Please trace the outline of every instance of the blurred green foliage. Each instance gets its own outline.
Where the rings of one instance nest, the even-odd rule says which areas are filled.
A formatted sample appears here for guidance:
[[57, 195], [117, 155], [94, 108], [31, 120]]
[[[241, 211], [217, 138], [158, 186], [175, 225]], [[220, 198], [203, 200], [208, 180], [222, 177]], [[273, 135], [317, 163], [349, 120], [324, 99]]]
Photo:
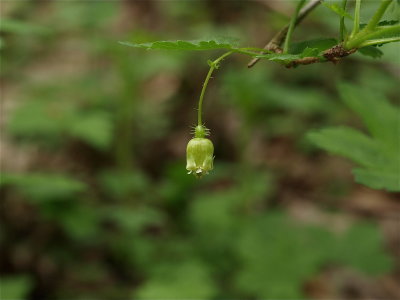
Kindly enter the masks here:
[[[5, 114], [4, 141], [11, 150], [2, 152], [1, 201], [1, 299], [116, 299], [193, 298], [210, 299], [233, 298], [308, 298], [303, 285], [328, 267], [352, 268], [369, 276], [385, 275], [393, 266], [392, 258], [384, 250], [382, 233], [373, 222], [356, 220], [340, 234], [324, 225], [312, 225], [295, 219], [287, 211], [289, 203], [284, 196], [301, 194], [320, 211], [327, 196], [339, 201], [341, 195], [324, 195], [341, 184], [345, 192], [358, 188], [345, 179], [332, 176], [324, 182], [315, 177], [316, 186], [308, 187], [289, 180], [297, 162], [288, 157], [288, 165], [272, 168], [264, 154], [278, 139], [294, 143], [286, 151], [310, 161], [309, 174], [325, 172], [325, 167], [312, 164], [317, 152], [313, 146], [302, 138], [309, 129], [342, 123], [358, 124], [353, 115], [341, 107], [336, 90], [336, 80], [347, 80], [350, 88], [367, 85], [392, 97], [398, 84], [390, 72], [377, 61], [350, 59], [339, 66], [321, 65], [289, 70], [265, 62], [250, 70], [244, 68], [246, 61], [237, 56], [223, 62], [214, 78], [205, 103], [206, 114], [216, 151], [215, 173], [199, 182], [185, 173], [184, 153], [195, 114], [194, 108], [207, 67], [206, 60], [217, 53], [154, 53], [129, 49], [117, 43], [122, 40], [145, 40], [157, 35], [167, 39], [181, 36], [208, 35], [215, 31], [232, 31], [244, 37], [255, 26], [261, 26], [253, 16], [260, 9], [247, 4], [222, 2], [222, 8], [201, 2], [190, 3], [181, 2], [139, 2], [66, 2], [14, 2], [7, 11], [7, 24], [2, 21], [1, 36], [3, 41], [1, 77], [6, 91], [2, 100], [10, 107]], [[271, 17], [278, 27], [287, 19], [275, 11], [262, 12], [259, 18]], [[327, 28], [336, 16], [312, 20], [313, 24]], [[253, 155], [247, 153], [253, 141], [268, 144]], [[240, 28], [229, 18], [247, 20]], [[178, 21], [180, 15], [194, 26], [184, 26]], [[387, 127], [379, 123], [378, 132]], [[260, 44], [260, 35], [252, 38]], [[339, 215], [341, 206], [334, 207]], [[382, 62], [389, 65], [390, 57]]]
[[32, 283], [30, 279], [26, 276], [20, 275], [22, 276], [15, 276], [4, 278], [1, 279], [0, 288], [0, 295], [1, 299], [23, 299], [27, 294], [32, 287]]
[[371, 136], [368, 136], [356, 130], [346, 127], [339, 127], [321, 130], [317, 132], [312, 132], [308, 135], [311, 140], [320, 147], [332, 152], [349, 158], [364, 167], [353, 171], [357, 181], [373, 188], [380, 189], [386, 189], [390, 191], [400, 191], [400, 128], [399, 124], [400, 116], [400, 110], [389, 102], [385, 97], [378, 93], [368, 89], [361, 90], [359, 87], [342, 84], [341, 89], [342, 99], [355, 113], [359, 114], [369, 131]]

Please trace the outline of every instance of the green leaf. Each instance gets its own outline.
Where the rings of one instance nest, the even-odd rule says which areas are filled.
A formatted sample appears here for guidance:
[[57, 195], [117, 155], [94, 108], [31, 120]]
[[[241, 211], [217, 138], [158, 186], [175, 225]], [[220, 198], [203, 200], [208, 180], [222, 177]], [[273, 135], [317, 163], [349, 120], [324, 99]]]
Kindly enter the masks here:
[[65, 233], [75, 241], [81, 243], [94, 242], [98, 236], [102, 234], [101, 231], [101, 216], [98, 209], [93, 209], [92, 206], [81, 202], [79, 205], [72, 205], [71, 207], [60, 209], [54, 214], [52, 214], [52, 217], [56, 218], [58, 222], [64, 230]]
[[[327, 40], [317, 40], [295, 44], [290, 50], [295, 53], [275, 53], [258, 55], [254, 56], [258, 58], [263, 58], [271, 61], [275, 61], [279, 62], [286, 63], [308, 57], [317, 57], [322, 59], [321, 52], [326, 49], [324, 47], [330, 48], [330, 46], [336, 44], [335, 40], [331, 39]], [[313, 44], [317, 46], [317, 47], [312, 47]], [[317, 48], [318, 46], [321, 48]]]
[[125, 231], [133, 234], [138, 233], [147, 225], [160, 224], [164, 218], [161, 212], [150, 207], [145, 206], [132, 208], [126, 207], [112, 206], [108, 206], [104, 211], [104, 218], [114, 223]]
[[324, 129], [309, 133], [308, 138], [316, 145], [328, 151], [348, 158], [364, 167], [353, 171], [356, 181], [372, 188], [381, 189], [385, 189], [391, 191], [400, 191], [400, 128], [399, 124], [400, 116], [400, 110], [385, 99], [385, 97], [371, 90], [354, 86], [347, 84], [340, 84], [339, 89], [341, 93], [342, 99], [349, 107], [361, 117], [371, 135], [371, 137], [351, 128], [341, 127]]
[[308, 48], [318, 49], [319, 53], [330, 48], [338, 44], [337, 40], [333, 38], [318, 38], [320, 39], [316, 39], [308, 40], [292, 44], [289, 50], [290, 53], [295, 54], [299, 54], [304, 53], [304, 51]]
[[381, 141], [383, 145], [387, 145], [387, 148], [391, 148], [393, 152], [398, 152], [400, 141], [399, 142], [400, 132], [399, 122], [400, 118], [400, 110], [389, 102], [384, 95], [375, 91], [344, 83], [340, 83], [338, 87], [341, 97], [345, 104], [357, 114], [359, 115], [374, 139]]
[[47, 34], [51, 32], [49, 28], [35, 24], [24, 22], [19, 20], [3, 18], [0, 23], [0, 31], [4, 32], [20, 34]]
[[202, 50], [225, 49], [231, 49], [237, 47], [237, 40], [232, 38], [214, 38], [216, 39], [200, 40], [196, 40], [186, 41], [182, 40], [170, 41], [157, 41], [149, 43], [141, 43], [121, 42], [119, 43], [128, 46], [138, 48], [143, 48], [149, 50]]
[[[394, 25], [399, 23], [399, 20], [382, 20], [384, 21], [380, 21], [377, 26], [379, 27], [380, 26], [389, 26]], [[366, 26], [368, 25], [366, 23], [362, 23], [361, 25], [360, 23], [360, 29], [362, 29]]]
[[348, 13], [340, 6], [336, 3], [329, 3], [325, 1], [321, 3], [335, 13], [342, 17], [344, 17], [353, 20], [353, 17]]
[[48, 173], [44, 174], [40, 173], [32, 173], [30, 174], [2, 174], [0, 186], [8, 185], [13, 187], [27, 197], [27, 199], [31, 200], [36, 203], [51, 201], [54, 201], [72, 198], [86, 189], [86, 185], [82, 182], [67, 176], [60, 174], [54, 174]]
[[304, 299], [302, 287], [305, 281], [317, 274], [325, 264], [333, 263], [355, 268], [370, 275], [380, 275], [390, 271], [393, 263], [383, 249], [381, 234], [375, 225], [368, 223], [357, 223], [340, 235], [335, 235], [331, 232], [322, 228], [294, 222], [285, 215], [279, 212], [270, 212], [269, 214], [253, 218], [238, 233], [236, 238], [239, 261], [239, 268], [236, 272], [235, 285], [253, 299]]
[[46, 140], [53, 138], [58, 139], [65, 126], [68, 118], [72, 115], [74, 110], [71, 106], [64, 102], [44, 101], [34, 99], [30, 101], [27, 101], [20, 106], [16, 108], [8, 124], [8, 129], [11, 134], [18, 137], [32, 138], [33, 137], [40, 137]]
[[308, 48], [305, 48], [303, 52], [299, 55], [303, 58], [308, 57], [317, 57], [319, 55], [320, 51], [318, 48], [312, 48], [306, 47]]
[[[371, 138], [360, 132], [351, 128], [345, 126], [341, 127], [328, 128], [308, 133], [308, 138], [319, 147], [324, 149], [332, 153], [340, 155], [350, 159], [364, 166], [372, 166], [376, 164], [376, 160], [381, 156], [379, 147]], [[384, 159], [384, 163], [390, 163], [389, 159]]]
[[101, 184], [102, 189], [107, 195], [109, 197], [116, 199], [123, 199], [127, 197], [131, 197], [133, 195], [145, 195], [150, 187], [150, 183], [148, 178], [142, 173], [138, 171], [133, 172], [123, 171], [109, 170], [101, 173], [98, 179]]
[[348, 230], [339, 235], [336, 243], [331, 248], [332, 260], [343, 264], [352, 266], [365, 273], [371, 276], [383, 274], [390, 271], [393, 265], [393, 260], [385, 252], [383, 247], [384, 243], [383, 236], [376, 224], [365, 222], [357, 222], [351, 226]]
[[101, 111], [96, 112], [94, 111], [89, 113], [83, 114], [77, 114], [73, 116], [73, 120], [70, 121], [66, 128], [66, 130], [70, 136], [78, 138], [97, 148], [101, 150], [107, 150], [111, 142], [113, 132], [113, 124], [109, 114]]
[[366, 56], [368, 56], [374, 58], [380, 58], [383, 54], [383, 52], [381, 50], [374, 46], [367, 46], [358, 49], [358, 52]]
[[380, 21], [378, 24], [378, 26], [389, 26], [397, 24], [400, 22], [399, 20], [382, 20], [384, 21]]
[[22, 276], [2, 277], [0, 280], [0, 299], [9, 300], [17, 300], [26, 299], [30, 290], [31, 290], [33, 283], [31, 279], [27, 276], [21, 275]]
[[81, 111], [74, 102], [45, 100], [35, 100], [27, 101], [17, 108], [12, 116], [8, 125], [8, 129], [11, 134], [18, 137], [41, 140], [45, 142], [56, 141], [60, 142], [65, 140], [65, 136], [77, 138], [101, 150], [107, 150], [111, 142], [113, 131], [113, 124], [111, 116], [108, 112], [100, 110]]
[[179, 261], [158, 265], [155, 271], [147, 282], [146, 282], [135, 291], [133, 299], [201, 299], [212, 299], [216, 294], [217, 290], [212, 280], [211, 275], [204, 264], [198, 261], [192, 259], [192, 260]]
[[357, 182], [361, 183], [375, 189], [386, 189], [393, 192], [400, 191], [400, 162], [393, 162], [395, 163], [399, 163], [398, 168], [388, 169], [383, 170], [373, 169], [354, 169], [353, 172]]

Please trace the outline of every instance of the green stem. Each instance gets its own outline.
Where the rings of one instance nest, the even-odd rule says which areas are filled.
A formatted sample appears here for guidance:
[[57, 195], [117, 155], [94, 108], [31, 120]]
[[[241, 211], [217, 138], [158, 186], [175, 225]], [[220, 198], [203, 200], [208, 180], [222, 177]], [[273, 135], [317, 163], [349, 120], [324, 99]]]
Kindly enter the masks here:
[[362, 31], [352, 39], [350, 39], [347, 43], [345, 47], [347, 49], [351, 49], [359, 47], [360, 45], [369, 40], [374, 39], [382, 38], [383, 35], [391, 34], [400, 34], [400, 25], [394, 25], [392, 26], [385, 26], [384, 28], [372, 31], [373, 32], [363, 31], [365, 30]]
[[[357, 20], [357, 31], [354, 30], [356, 26], [356, 13], [355, 15], [355, 21], [352, 36], [351, 34], [350, 40], [346, 43], [345, 48], [350, 49], [355, 48], [362, 44], [366, 41], [370, 39], [379, 38], [382, 34], [393, 33], [397, 32], [399, 26], [385, 26], [384, 28], [380, 28], [376, 30], [377, 25], [388, 7], [393, 0], [382, 0], [381, 5], [370, 20], [364, 29], [358, 32], [359, 20]], [[357, 13], [357, 5], [362, 0], [357, 0], [356, 7], [356, 11]], [[357, 18], [359, 19], [359, 14]]]
[[360, 18], [360, 14], [361, 0], [356, 0], [356, 3], [354, 15], [354, 20], [353, 29], [351, 35], [352, 36], [353, 36], [359, 32]]
[[207, 87], [209, 81], [212, 75], [213, 71], [217, 68], [218, 68], [218, 64], [225, 58], [231, 54], [233, 53], [233, 50], [222, 55], [215, 60], [210, 63], [210, 68], [207, 75], [202, 88], [198, 104], [198, 125], [202, 126], [202, 108], [205, 91]]
[[364, 42], [359, 45], [359, 48], [374, 45], [378, 45], [386, 43], [395, 42], [399, 42], [400, 40], [400, 38], [398, 37], [393, 37], [391, 38], [387, 38], [377, 39], [369, 40]]
[[[345, 37], [346, 33], [345, 20], [345, 18], [346, 17], [342, 16], [340, 18], [340, 40], [343, 41]], [[342, 8], [345, 12], [347, 4], [347, 0], [342, 0]]]
[[374, 30], [377, 25], [381, 19], [386, 10], [392, 1], [393, 0], [383, 0], [380, 6], [366, 26], [364, 30], [366, 31], [370, 31]]
[[300, 0], [296, 8], [295, 12], [292, 17], [290, 22], [288, 30], [286, 35], [283, 49], [283, 53], [287, 53], [289, 49], [291, 37], [295, 27], [297, 18], [298, 18], [298, 15], [301, 9], [304, 4], [305, 0]]

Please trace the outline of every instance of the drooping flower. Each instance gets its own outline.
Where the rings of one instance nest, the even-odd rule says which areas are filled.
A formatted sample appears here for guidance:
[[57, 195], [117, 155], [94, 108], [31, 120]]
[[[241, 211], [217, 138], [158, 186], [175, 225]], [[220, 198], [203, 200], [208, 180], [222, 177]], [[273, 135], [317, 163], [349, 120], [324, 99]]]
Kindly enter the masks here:
[[213, 169], [213, 161], [214, 157], [213, 155], [214, 149], [213, 142], [204, 136], [208, 135], [208, 130], [203, 126], [200, 125], [195, 128], [195, 137], [188, 142], [187, 149], [187, 162], [186, 169], [188, 170], [188, 174], [192, 174], [199, 178], [206, 174]]

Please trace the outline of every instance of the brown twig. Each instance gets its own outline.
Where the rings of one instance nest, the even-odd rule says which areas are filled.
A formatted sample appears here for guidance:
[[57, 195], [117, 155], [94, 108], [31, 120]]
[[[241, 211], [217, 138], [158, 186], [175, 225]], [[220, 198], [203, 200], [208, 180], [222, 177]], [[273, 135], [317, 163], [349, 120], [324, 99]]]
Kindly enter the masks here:
[[287, 68], [291, 68], [296, 67], [300, 65], [305, 65], [322, 62], [326, 62], [330, 61], [335, 64], [337, 63], [343, 58], [347, 56], [352, 54], [358, 50], [356, 49], [346, 50], [341, 43], [328, 49], [323, 52], [323, 55], [325, 59], [318, 57], [305, 57], [300, 59], [294, 60], [285, 65]]
[[[282, 28], [279, 32], [274, 35], [272, 39], [268, 42], [264, 48], [266, 52], [270, 51], [275, 52], [279, 52], [281, 51], [280, 47], [283, 42], [284, 41], [288, 31], [289, 25], [288, 23], [286, 26]], [[300, 23], [312, 10], [320, 4], [323, 0], [311, 0], [310, 2], [306, 4], [300, 12], [296, 20], [296, 25]], [[258, 62], [260, 58], [254, 58], [249, 62], [248, 67], [249, 69], [253, 66]], [[261, 55], [264, 52], [260, 52]]]

